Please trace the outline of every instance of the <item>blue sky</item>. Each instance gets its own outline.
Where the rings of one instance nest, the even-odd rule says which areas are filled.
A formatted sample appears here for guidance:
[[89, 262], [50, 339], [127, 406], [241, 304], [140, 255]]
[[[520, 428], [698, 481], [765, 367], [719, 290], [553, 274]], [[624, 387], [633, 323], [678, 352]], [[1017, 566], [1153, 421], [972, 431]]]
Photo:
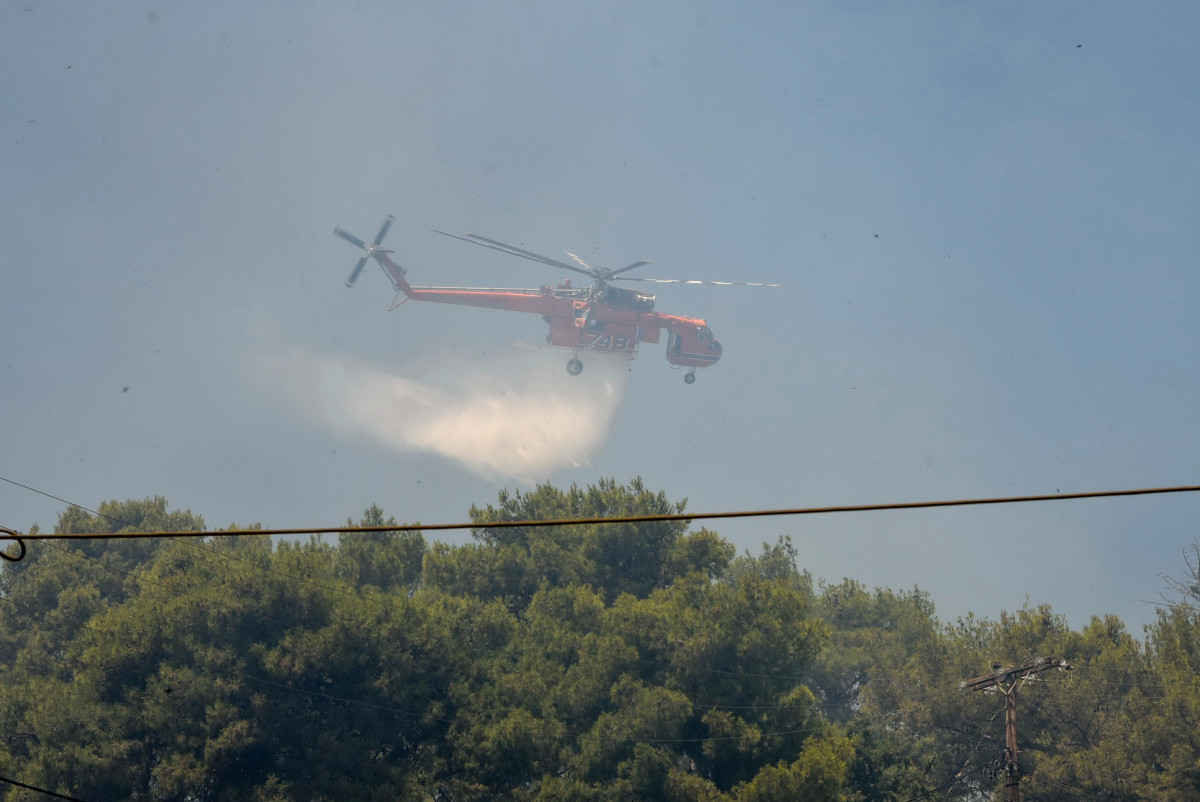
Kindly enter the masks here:
[[[82, 5], [33, 2], [0, 7], [0, 237], [4, 398], [0, 406], [0, 475], [86, 505], [159, 494], [213, 524], [336, 525], [374, 502], [405, 521], [455, 522], [503, 488], [640, 477], [698, 512], [1197, 484], [1200, 479], [1200, 317], [1197, 15], [1191, 4], [885, 4], [535, 3]], [[943, 618], [1047, 602], [1080, 625], [1093, 613], [1119, 613], [1137, 632], [1196, 533], [1200, 499], [1180, 496], [719, 524], [716, 528], [744, 549], [789, 533], [817, 577], [930, 590]], [[546, 331], [537, 317], [411, 303], [389, 314], [390, 288], [375, 270], [350, 291], [341, 286], [357, 255], [330, 231], [337, 225], [368, 237], [388, 212], [398, 218], [387, 240], [416, 283], [531, 287], [560, 278], [546, 268], [432, 234], [429, 228], [475, 232], [561, 258], [563, 248], [610, 267], [649, 258], [641, 276], [782, 282], [782, 289], [662, 286], [657, 308], [707, 319], [726, 356], [689, 388], [653, 345], [627, 366], [592, 365], [575, 381], [560, 370], [568, 355], [540, 350]], [[0, 482], [0, 526], [52, 525], [63, 505]], [[544, 449], [507, 473], [479, 451]]]

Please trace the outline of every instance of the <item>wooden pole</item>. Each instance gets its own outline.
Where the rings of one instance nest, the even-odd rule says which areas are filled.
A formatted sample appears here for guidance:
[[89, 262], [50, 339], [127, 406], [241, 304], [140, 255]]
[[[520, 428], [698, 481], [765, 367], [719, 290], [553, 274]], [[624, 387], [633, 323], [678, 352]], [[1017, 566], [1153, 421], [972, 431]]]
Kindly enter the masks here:
[[1005, 689], [1006, 703], [1005, 714], [1006, 730], [1006, 751], [1007, 755], [1005, 784], [1007, 797], [1007, 802], [1020, 802], [1020, 778], [1017, 760], [1018, 749], [1017, 744], [1016, 713], [1016, 683], [1015, 681]]

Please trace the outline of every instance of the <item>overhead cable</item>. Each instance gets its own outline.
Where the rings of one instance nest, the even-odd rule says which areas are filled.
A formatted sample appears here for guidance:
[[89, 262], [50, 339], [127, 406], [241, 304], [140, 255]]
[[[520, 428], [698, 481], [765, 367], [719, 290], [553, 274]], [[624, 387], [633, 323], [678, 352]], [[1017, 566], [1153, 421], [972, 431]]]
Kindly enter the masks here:
[[29, 535], [6, 528], [0, 528], [0, 540], [91, 540], [157, 538], [190, 538], [391, 532], [410, 531], [442, 531], [476, 529], [522, 528], [686, 521], [789, 516], [1006, 504], [1200, 492], [1200, 485], [1121, 490], [948, 500], [752, 510], [706, 513], [676, 513], [540, 520], [509, 520], [443, 524], [399, 524], [372, 526], [303, 527], [279, 529], [233, 529], [220, 531], [83, 533]]
[[58, 793], [42, 788], [24, 783], [7, 777], [0, 776], [0, 781], [21, 788], [34, 791], [51, 797], [56, 799], [67, 800], [71, 802], [84, 802], [78, 798]]

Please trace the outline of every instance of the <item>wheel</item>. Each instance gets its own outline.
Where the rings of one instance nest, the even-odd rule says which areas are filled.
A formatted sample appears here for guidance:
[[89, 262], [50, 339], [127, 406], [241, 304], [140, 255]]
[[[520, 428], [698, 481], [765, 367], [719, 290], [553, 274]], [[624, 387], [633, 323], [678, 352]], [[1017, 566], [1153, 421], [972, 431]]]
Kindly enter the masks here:
[[693, 384], [696, 380], [696, 376], [694, 372], [690, 372], [684, 375], [684, 379], [685, 383], [689, 384]]
[[567, 362], [566, 368], [568, 373], [573, 376], [578, 375], [583, 371], [583, 363], [578, 359], [572, 359]]

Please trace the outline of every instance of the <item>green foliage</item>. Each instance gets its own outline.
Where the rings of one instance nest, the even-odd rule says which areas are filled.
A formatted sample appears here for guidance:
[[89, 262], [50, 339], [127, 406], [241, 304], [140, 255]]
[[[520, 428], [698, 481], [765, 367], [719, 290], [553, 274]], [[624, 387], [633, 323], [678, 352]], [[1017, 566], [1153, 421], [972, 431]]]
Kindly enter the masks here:
[[[623, 486], [607, 479], [582, 489], [574, 485], [565, 492], [544, 484], [528, 494], [500, 492], [499, 506], [471, 507], [471, 519], [480, 526], [473, 532], [480, 545], [464, 549], [433, 549], [425, 561], [426, 580], [452, 593], [474, 593], [485, 598], [499, 598], [518, 610], [542, 587], [585, 583], [603, 589], [609, 601], [625, 592], [642, 598], [653, 589], [666, 586], [682, 571], [718, 569], [722, 559], [720, 549], [706, 548], [702, 538], [692, 548], [677, 548], [687, 528], [687, 521], [606, 525], [573, 525], [557, 527], [487, 526], [494, 523], [683, 513], [686, 502], [672, 503], [663, 494], [650, 493], [638, 478]], [[700, 561], [697, 566], [686, 563], [689, 555]]]
[[738, 802], [781, 802], [801, 799], [813, 802], [834, 802], [845, 798], [845, 787], [854, 750], [850, 741], [842, 735], [823, 739], [811, 739], [805, 746], [796, 760], [766, 766], [748, 783], [738, 786], [734, 795]]
[[[338, 578], [358, 587], [371, 585], [385, 592], [398, 586], [413, 590], [420, 578], [426, 543], [420, 532], [405, 531], [373, 533], [345, 532], [341, 534], [336, 555], [335, 572]], [[392, 526], [398, 524], [394, 517], [384, 517], [383, 509], [373, 504], [357, 522], [347, 521], [347, 527], [365, 527]]]
[[[1000, 799], [1001, 788], [986, 770], [1004, 748], [1000, 698], [958, 689], [960, 681], [1004, 665], [1052, 655], [1072, 662], [1071, 673], [1042, 675], [1020, 689], [1020, 760], [1027, 799], [1157, 800], [1200, 798], [1200, 586], [1194, 563], [1140, 643], [1114, 617], [1096, 618], [1077, 631], [1047, 607], [1028, 606], [993, 620], [969, 617], [943, 625], [925, 593], [813, 583], [787, 538], [740, 556], [715, 531], [687, 531], [687, 523], [496, 527], [495, 522], [680, 512], [685, 508], [633, 481], [623, 486], [606, 479], [591, 487], [501, 494], [497, 505], [472, 509], [476, 542], [461, 546], [426, 542], [420, 532], [343, 533], [336, 543], [258, 538], [33, 542], [27, 560], [2, 566], [0, 592], [7, 614], [0, 622], [0, 761], [22, 780], [92, 800], [643, 800], [906, 800], [937, 790], [940, 799]], [[60, 518], [56, 532], [197, 530], [204, 521], [157, 498], [101, 505], [99, 517], [73, 508]], [[395, 520], [373, 505], [356, 525], [394, 526]]]

